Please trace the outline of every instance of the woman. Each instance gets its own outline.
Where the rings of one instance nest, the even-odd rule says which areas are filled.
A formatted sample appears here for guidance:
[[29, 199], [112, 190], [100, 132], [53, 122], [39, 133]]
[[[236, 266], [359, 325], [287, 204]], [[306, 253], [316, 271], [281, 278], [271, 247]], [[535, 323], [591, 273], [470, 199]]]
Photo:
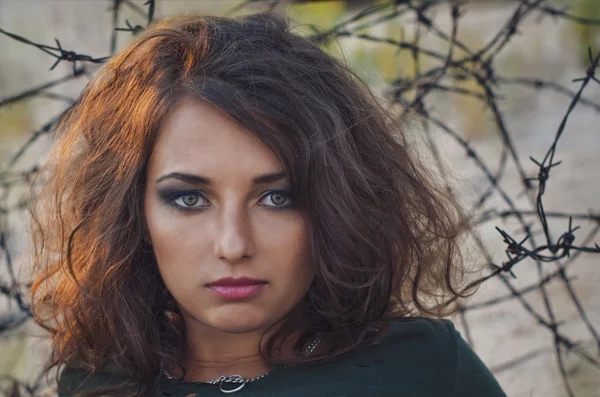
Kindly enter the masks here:
[[215, 396], [234, 393], [245, 396], [504, 396], [495, 379], [447, 320], [435, 319], [455, 311], [463, 270], [457, 237], [460, 230], [459, 207], [439, 188], [408, 145], [396, 119], [342, 62], [335, 60], [307, 40], [291, 32], [286, 19], [273, 13], [263, 13], [235, 19], [186, 15], [165, 19], [144, 33], [108, 63], [90, 83], [58, 129], [58, 138], [37, 196], [35, 238], [40, 269], [32, 287], [35, 319], [52, 332], [54, 354], [48, 368], [64, 364], [58, 381], [59, 395]]

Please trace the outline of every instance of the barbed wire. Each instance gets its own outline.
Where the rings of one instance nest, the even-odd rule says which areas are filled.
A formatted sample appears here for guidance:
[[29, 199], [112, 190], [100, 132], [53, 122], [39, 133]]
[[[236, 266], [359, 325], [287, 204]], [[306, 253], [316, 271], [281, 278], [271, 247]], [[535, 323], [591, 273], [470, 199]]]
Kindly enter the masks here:
[[[546, 18], [584, 25], [600, 26], [600, 20], [573, 15], [568, 7], [553, 6], [546, 0], [522, 0], [512, 3], [514, 9], [500, 30], [480, 48], [472, 48], [458, 38], [458, 29], [469, 3], [453, 0], [397, 0], [377, 4], [354, 12], [328, 29], [313, 28], [310, 39], [321, 45], [346, 37], [382, 45], [390, 45], [410, 54], [415, 69], [410, 77], [398, 77], [389, 82], [383, 93], [403, 107], [404, 112], [418, 115], [435, 164], [442, 171], [443, 160], [432, 138], [433, 129], [441, 131], [458, 144], [487, 182], [487, 187], [464, 215], [471, 231], [490, 222], [515, 220], [519, 228], [511, 233], [495, 225], [499, 235], [496, 244], [504, 243], [506, 260], [499, 263], [494, 260], [489, 244], [484, 243], [476, 232], [470, 235], [482, 253], [489, 270], [488, 274], [470, 283], [467, 287], [481, 284], [493, 279], [499, 280], [507, 290], [507, 294], [482, 302], [461, 306], [459, 316], [467, 341], [473, 343], [468, 316], [471, 312], [492, 307], [508, 301], [516, 301], [533, 320], [552, 335], [554, 353], [565, 391], [569, 397], [575, 396], [565, 365], [564, 354], [569, 351], [600, 370], [600, 360], [563, 332], [547, 287], [550, 282], [557, 280], [562, 283], [578, 317], [585, 326], [600, 352], [600, 338], [573, 285], [569, 270], [577, 259], [584, 255], [600, 253], [600, 246], [594, 242], [600, 228], [600, 215], [591, 211], [574, 213], [547, 211], [543, 203], [552, 171], [562, 163], [555, 160], [557, 145], [575, 108], [581, 105], [600, 114], [600, 104], [581, 95], [590, 83], [600, 83], [596, 75], [600, 59], [600, 53], [595, 55], [589, 50], [589, 64], [582, 77], [572, 80], [580, 86], [576, 91], [543, 78], [523, 76], [504, 76], [494, 67], [494, 62], [510, 43], [527, 21], [534, 17], [536, 22]], [[52, 132], [76, 100], [63, 95], [52, 94], [48, 90], [84, 76], [90, 76], [116, 52], [118, 31], [137, 35], [153, 22], [157, 2], [148, 0], [141, 7], [129, 0], [112, 0], [111, 55], [96, 58], [63, 48], [58, 39], [54, 39], [56, 46], [37, 43], [0, 27], [0, 34], [42, 51], [55, 59], [50, 71], [63, 61], [72, 63], [72, 73], [0, 100], [0, 108], [37, 97], [44, 97], [68, 103], [68, 107], [50, 119], [16, 150], [0, 174], [0, 218], [24, 209], [22, 203], [10, 204], [9, 195], [12, 190], [26, 185], [38, 171], [39, 163], [26, 170], [16, 170], [15, 166], [40, 138]], [[539, 92], [550, 91], [572, 99], [542, 160], [528, 156], [538, 169], [533, 177], [525, 171], [524, 161], [507, 126], [507, 117], [499, 105], [501, 88], [512, 84]], [[466, 138], [435, 114], [435, 102], [431, 98], [436, 93], [469, 97], [478, 101], [489, 110], [502, 143], [498, 166], [493, 169]], [[16, 306], [7, 318], [0, 317], [0, 334], [17, 329], [32, 318], [24, 297], [29, 286], [18, 281], [14, 270], [11, 249], [6, 239], [11, 232], [5, 221], [0, 226], [0, 250], [9, 280], [0, 280], [0, 293]], [[411, 40], [405, 38], [379, 37], [365, 31], [378, 25], [403, 17], [414, 30]], [[36, 395], [41, 393], [42, 377], [28, 383], [0, 374], [0, 384], [8, 382], [10, 395]], [[537, 282], [516, 288], [514, 267], [525, 261], [534, 261], [537, 272]], [[513, 196], [501, 184], [509, 163], [516, 168], [522, 191]], [[446, 52], [428, 48], [422, 43], [423, 32], [432, 34], [447, 45]], [[238, 4], [228, 12], [239, 13], [254, 2], [270, 10], [284, 1], [263, 1], [249, 0]], [[124, 5], [145, 19], [144, 25], [132, 24], [127, 18], [121, 25], [120, 14]], [[542, 296], [543, 312], [536, 310], [524, 297], [537, 292]], [[451, 20], [450, 29], [444, 29], [433, 15], [438, 12], [448, 12]], [[583, 239], [576, 236], [581, 226], [575, 226], [574, 221], [590, 223], [591, 229]], [[537, 352], [528, 352], [510, 361], [503, 368], [519, 365]], [[563, 231], [551, 230], [548, 222], [549, 218], [565, 221]], [[516, 200], [524, 195], [531, 208], [515, 205]], [[491, 197], [499, 197], [505, 209], [489, 204]], [[426, 67], [420, 60], [424, 57], [436, 61], [438, 65]], [[473, 83], [474, 88], [468, 89], [456, 84], [465, 81]], [[546, 273], [544, 267], [551, 263], [556, 269]], [[457, 195], [452, 186], [446, 186], [449, 193]], [[544, 241], [538, 243], [540, 233]], [[534, 226], [542, 229], [534, 232]]]

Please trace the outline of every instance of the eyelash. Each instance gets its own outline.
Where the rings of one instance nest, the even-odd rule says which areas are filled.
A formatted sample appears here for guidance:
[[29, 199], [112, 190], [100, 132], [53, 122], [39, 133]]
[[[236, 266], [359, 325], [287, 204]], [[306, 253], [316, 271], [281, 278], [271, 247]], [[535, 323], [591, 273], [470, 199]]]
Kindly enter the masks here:
[[[209, 206], [205, 205], [195, 207], [185, 207], [174, 202], [178, 199], [190, 195], [195, 195], [204, 200], [208, 201], [204, 195], [197, 191], [182, 191], [174, 193], [168, 193], [163, 195], [165, 202], [176, 210], [182, 212], [202, 211]], [[260, 205], [270, 210], [281, 210], [294, 207], [294, 203], [292, 197], [291, 191], [287, 190], [272, 190], [267, 192], [261, 197], [261, 201], [267, 197], [274, 194], [283, 194], [292, 203], [276, 206], [272, 206]]]

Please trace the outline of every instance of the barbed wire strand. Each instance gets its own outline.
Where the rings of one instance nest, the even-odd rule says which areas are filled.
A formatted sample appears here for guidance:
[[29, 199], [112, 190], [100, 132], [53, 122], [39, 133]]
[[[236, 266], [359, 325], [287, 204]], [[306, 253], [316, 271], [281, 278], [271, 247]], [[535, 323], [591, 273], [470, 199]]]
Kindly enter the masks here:
[[[537, 22], [546, 17], [571, 23], [600, 27], [600, 21], [571, 14], [568, 7], [553, 7], [544, 0], [519, 0], [502, 28], [479, 49], [472, 48], [457, 38], [460, 23], [469, 3], [452, 0], [395, 0], [363, 8], [325, 30], [313, 26], [312, 40], [320, 45], [344, 37], [397, 47], [397, 57], [404, 51], [409, 51], [413, 65], [412, 77], [398, 77], [390, 82], [384, 93], [402, 107], [405, 115], [417, 113], [438, 171], [443, 172], [443, 161], [433, 137], [434, 128], [450, 137], [463, 151], [487, 182], [487, 186], [464, 215], [468, 219], [469, 235], [480, 250], [489, 269], [489, 273], [468, 284], [468, 288], [493, 280], [499, 280], [507, 290], [508, 294], [481, 302], [461, 306], [458, 315], [467, 341], [474, 345], [468, 314], [473, 311], [492, 307], [510, 301], [516, 301], [533, 320], [552, 333], [554, 354], [566, 393], [571, 397], [576, 396], [570, 383], [563, 356], [565, 352], [572, 352], [583, 360], [600, 369], [600, 362], [560, 330], [561, 323], [557, 318], [547, 286], [553, 281], [561, 281], [577, 314], [600, 350], [600, 338], [572, 283], [574, 279], [567, 271], [582, 254], [600, 254], [600, 246], [593, 242], [600, 230], [600, 216], [589, 210], [589, 214], [546, 211], [543, 200], [552, 169], [562, 163], [553, 160], [569, 119], [576, 107], [581, 105], [600, 113], [600, 104], [581, 96], [590, 82], [600, 83], [595, 74], [600, 57], [589, 50], [589, 65], [583, 77], [574, 80], [580, 87], [574, 91], [555, 82], [528, 76], [504, 76], [498, 73], [493, 62], [520, 32], [519, 28], [537, 13]], [[116, 53], [120, 31], [136, 35], [151, 25], [155, 18], [156, 1], [148, 0], [141, 7], [130, 0], [111, 0], [112, 24], [108, 56], [97, 58], [64, 49], [57, 38], [54, 46], [37, 43], [0, 27], [0, 34], [24, 44], [37, 48], [55, 59], [52, 70], [62, 61], [71, 62], [73, 67], [71, 74], [25, 90], [15, 95], [0, 100], [0, 108], [38, 97], [65, 102], [68, 106], [31, 134], [29, 138], [11, 157], [5, 169], [0, 171], [0, 187], [3, 191], [0, 197], [0, 249], [8, 275], [8, 282], [0, 281], [0, 293], [16, 304], [17, 315], [0, 320], [0, 332], [8, 332], [24, 325], [31, 316], [23, 295], [28, 286], [19, 282], [15, 273], [8, 238], [10, 231], [7, 215], [24, 210], [23, 204], [9, 204], [10, 190], [25, 186], [40, 168], [38, 163], [25, 170], [14, 169], [41, 137], [50, 133], [76, 102], [73, 98], [47, 91], [83, 76], [89, 76]], [[539, 168], [535, 177], [528, 176], [506, 122], [506, 117], [498, 103], [503, 97], [499, 89], [509, 84], [532, 89], [537, 92], [551, 91], [570, 98], [571, 102], [555, 133], [552, 143], [541, 161], [528, 157]], [[468, 140], [437, 116], [430, 97], [436, 93], [465, 96], [476, 99], [489, 111], [502, 143], [497, 167], [491, 168]], [[501, 263], [495, 261], [489, 249], [474, 229], [488, 222], [515, 220], [520, 228], [510, 233], [496, 226], [505, 248], [506, 260]], [[413, 27], [412, 39], [375, 36], [367, 30], [372, 27], [404, 17], [403, 24]], [[519, 288], [513, 285], [514, 267], [528, 259], [536, 264], [537, 282]], [[515, 198], [500, 184], [509, 163], [516, 168], [523, 189]], [[41, 376], [29, 384], [2, 374], [11, 385], [11, 389], [33, 396], [41, 390]], [[271, 10], [283, 1], [262, 2], [247, 0], [228, 10], [227, 15], [238, 13], [251, 4], [258, 4]], [[146, 27], [124, 20], [125, 27], [119, 27], [123, 5], [144, 19]], [[425, 31], [448, 45], [445, 52], [427, 48], [422, 42]], [[517, 366], [541, 353], [537, 350], [517, 357], [495, 368], [503, 370]], [[573, 226], [573, 220], [590, 223], [593, 227], [579, 245], [574, 244], [579, 226]], [[448, 32], [439, 26], [433, 15], [438, 8], [450, 13], [451, 24]], [[567, 220], [564, 231], [553, 240], [548, 218]], [[539, 313], [523, 296], [540, 292], [545, 314]], [[491, 197], [499, 197], [507, 208], [485, 208]], [[514, 200], [525, 193], [532, 209], [517, 207]], [[426, 57], [440, 64], [425, 68], [421, 57]], [[465, 88], [455, 84], [462, 81], [475, 82], [475, 88]], [[556, 270], [547, 273], [544, 268], [545, 263], [554, 263]], [[539, 245], [535, 237], [541, 233], [546, 241]], [[452, 186], [445, 186], [446, 190], [456, 196]], [[533, 224], [542, 226], [540, 230], [533, 231]]]

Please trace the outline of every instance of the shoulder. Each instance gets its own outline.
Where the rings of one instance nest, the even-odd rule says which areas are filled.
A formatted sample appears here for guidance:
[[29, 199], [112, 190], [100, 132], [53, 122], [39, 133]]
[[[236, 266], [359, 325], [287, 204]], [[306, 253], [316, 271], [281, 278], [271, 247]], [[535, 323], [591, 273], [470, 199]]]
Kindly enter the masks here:
[[83, 395], [82, 393], [99, 392], [110, 389], [125, 384], [127, 377], [119, 369], [114, 366], [107, 366], [95, 371], [83, 367], [65, 366], [60, 375], [57, 387], [58, 397], [68, 397], [72, 396]]
[[459, 335], [451, 321], [443, 319], [437, 319], [418, 317], [399, 319], [390, 322], [386, 334], [374, 345], [379, 345], [389, 351], [401, 352], [405, 354], [413, 353], [421, 355], [431, 351], [438, 360], [452, 361], [456, 359], [457, 339]]
[[389, 323], [389, 328], [384, 338], [389, 341], [408, 337], [420, 339], [427, 339], [430, 341], [446, 341], [454, 339], [456, 331], [452, 322], [445, 319], [418, 317], [409, 317], [411, 318], [398, 319], [394, 320]]
[[427, 391], [424, 395], [452, 395], [458, 397], [476, 395], [482, 397], [502, 397], [506, 396], [490, 371], [471, 348], [463, 339], [450, 320], [416, 317], [390, 321], [387, 333], [377, 342], [357, 350], [354, 359], [377, 369], [376, 373], [388, 379], [394, 379], [408, 389]]

